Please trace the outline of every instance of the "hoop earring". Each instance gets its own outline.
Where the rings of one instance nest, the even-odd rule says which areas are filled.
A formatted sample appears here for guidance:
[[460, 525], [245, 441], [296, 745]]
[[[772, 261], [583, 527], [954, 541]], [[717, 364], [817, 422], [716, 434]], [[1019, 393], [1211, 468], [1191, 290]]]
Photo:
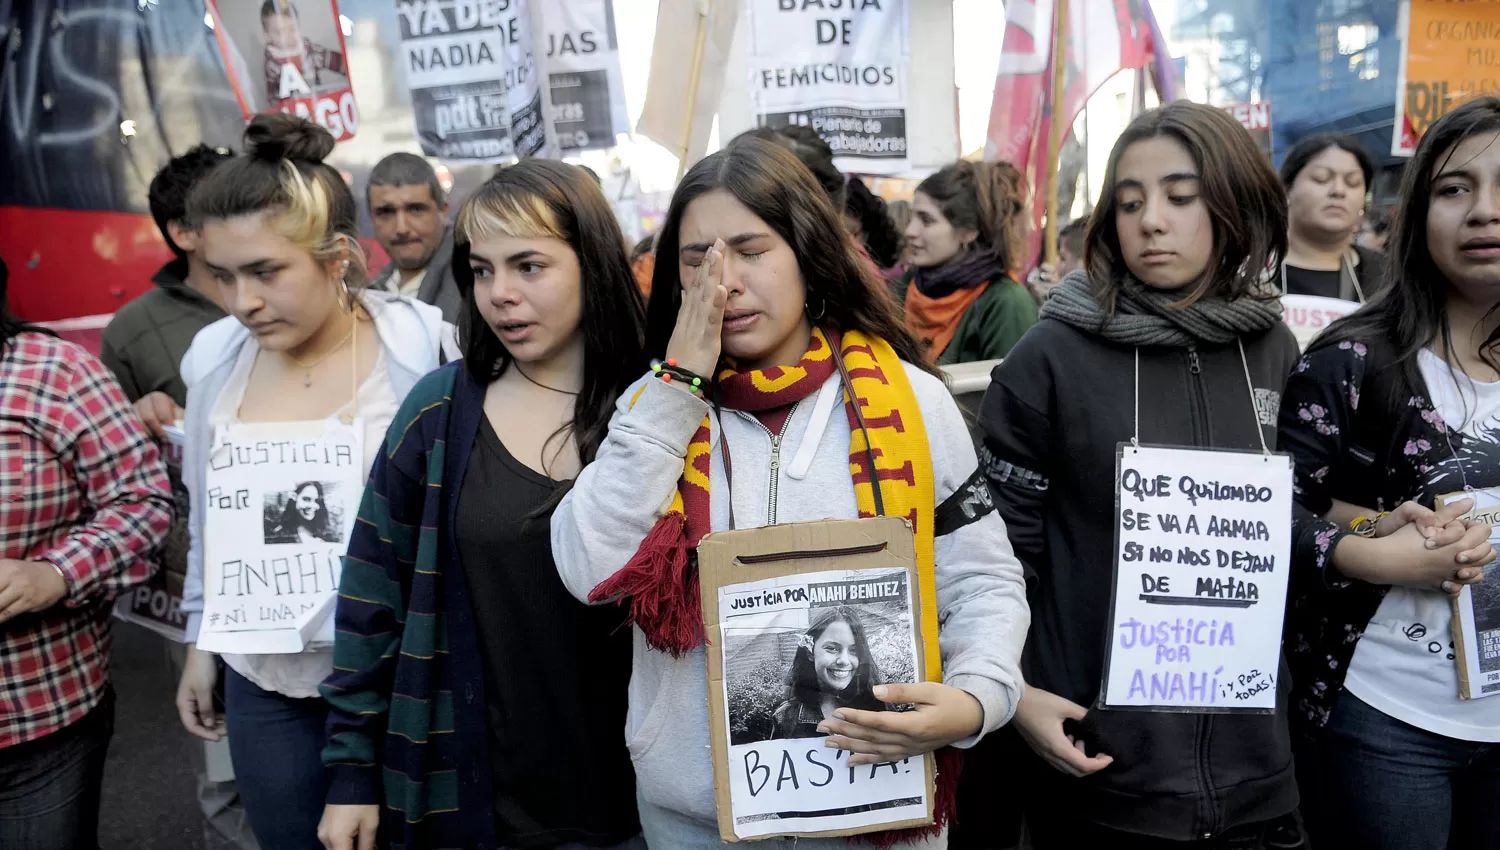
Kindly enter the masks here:
[[820, 299], [819, 304], [819, 308], [815, 316], [813, 313], [810, 302], [805, 304], [804, 309], [811, 320], [815, 322], [823, 319], [826, 314], [826, 307], [827, 309], [826, 299]]

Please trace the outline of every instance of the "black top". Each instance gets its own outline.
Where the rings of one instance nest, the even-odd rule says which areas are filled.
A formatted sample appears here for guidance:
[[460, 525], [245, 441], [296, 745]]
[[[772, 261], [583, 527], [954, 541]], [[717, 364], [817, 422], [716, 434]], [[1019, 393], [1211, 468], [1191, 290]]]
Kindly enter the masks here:
[[[1260, 451], [1262, 438], [1274, 449], [1281, 394], [1298, 358], [1297, 343], [1284, 325], [1243, 337], [1244, 362], [1238, 345], [1201, 345], [1193, 348], [1143, 347], [1137, 350], [1079, 330], [1054, 319], [1042, 319], [995, 370], [979, 418], [984, 440], [979, 455], [1016, 554], [1028, 571], [1032, 623], [1022, 663], [1026, 682], [1089, 708], [1095, 705], [1103, 681], [1114, 573], [1115, 478], [1117, 446], [1135, 430], [1134, 373], [1139, 369], [1141, 443]], [[1091, 753], [1106, 752], [1116, 760], [1108, 769], [1079, 781], [1047, 768], [1027, 779], [1073, 804], [1076, 817], [1113, 829], [1183, 841], [1286, 815], [1297, 803], [1287, 716], [1290, 681], [1282, 669], [1276, 715], [1090, 710], [1074, 731]], [[1246, 384], [1246, 363], [1255, 391]]]
[[484, 671], [490, 757], [494, 780], [496, 829], [501, 846], [546, 847], [573, 842], [594, 845], [618, 844], [639, 833], [633, 770], [624, 739], [632, 637], [617, 606], [589, 608], [572, 597], [561, 583], [551, 553], [549, 515], [531, 517], [553, 494], [558, 485], [513, 458], [487, 419], [482, 420], [456, 504], [455, 535], [458, 555], [469, 590]]
[[[1359, 295], [1352, 286], [1345, 281], [1342, 270], [1314, 270], [1301, 268], [1288, 264], [1285, 269], [1287, 294], [1317, 296], [1355, 301], [1359, 301]], [[1384, 254], [1361, 247], [1356, 247], [1355, 251], [1360, 260], [1354, 267], [1355, 276], [1367, 302], [1385, 283], [1384, 267], [1386, 259]]]

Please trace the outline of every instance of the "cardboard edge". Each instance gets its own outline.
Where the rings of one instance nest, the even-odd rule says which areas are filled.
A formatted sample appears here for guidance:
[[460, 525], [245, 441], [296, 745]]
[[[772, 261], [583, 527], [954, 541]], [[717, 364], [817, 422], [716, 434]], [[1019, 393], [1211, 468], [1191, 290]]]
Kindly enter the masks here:
[[[910, 521], [903, 517], [878, 517], [853, 520], [830, 520], [710, 533], [699, 543], [700, 601], [705, 623], [710, 744], [716, 814], [721, 840], [728, 844], [788, 837], [809, 839], [847, 837], [882, 831], [925, 827], [934, 824], [936, 762], [932, 753], [923, 756], [927, 801], [927, 817], [885, 824], [878, 830], [859, 829], [775, 834], [740, 838], [734, 831], [728, 762], [713, 755], [713, 742], [720, 741], [727, 748], [727, 718], [723, 695], [723, 665], [717, 593], [710, 592], [731, 580], [726, 567], [718, 564], [715, 558], [702, 558], [705, 550], [711, 555], [719, 548], [738, 548], [739, 541], [752, 533], [770, 545], [762, 550], [847, 547], [884, 539], [892, 545], [887, 553], [845, 556], [851, 569], [867, 568], [863, 560], [898, 560], [906, 566], [914, 614], [920, 614], [923, 599], [917, 572], [915, 542]], [[740, 565], [731, 579], [736, 583], [756, 581], [777, 576], [826, 571], [826, 565], [788, 571], [781, 566]], [[919, 616], [912, 617], [917, 680], [927, 681], [924, 644]], [[890, 526], [888, 532], [877, 531], [880, 525]]]
[[[1469, 659], [1470, 652], [1467, 646], [1464, 633], [1462, 595], [1449, 599], [1451, 611], [1450, 634], [1454, 649], [1458, 683], [1458, 697], [1462, 700], [1474, 700], [1472, 685], [1468, 675]], [[1441, 508], [1450, 501], [1469, 497], [1466, 493], [1451, 493], [1437, 496], [1434, 501], [1435, 508]], [[1470, 592], [1465, 588], [1464, 593]]]

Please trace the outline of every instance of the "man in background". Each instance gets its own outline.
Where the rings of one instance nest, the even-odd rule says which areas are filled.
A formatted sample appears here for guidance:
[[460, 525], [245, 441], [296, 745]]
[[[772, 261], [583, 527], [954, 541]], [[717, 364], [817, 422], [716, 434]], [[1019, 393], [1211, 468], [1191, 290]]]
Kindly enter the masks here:
[[101, 359], [117, 379], [145, 424], [160, 439], [163, 427], [180, 420], [186, 400], [186, 388], [180, 376], [179, 365], [197, 331], [226, 315], [216, 281], [197, 252], [199, 234], [184, 222], [186, 198], [192, 186], [232, 155], [228, 151], [199, 145], [171, 161], [153, 178], [148, 191], [149, 210], [174, 258], [153, 276], [155, 288], [121, 307], [102, 334]]
[[367, 201], [376, 239], [390, 257], [390, 264], [372, 278], [372, 287], [411, 296], [440, 308], [446, 321], [455, 323], [462, 301], [452, 274], [453, 233], [446, 219], [446, 197], [434, 170], [423, 158], [409, 153], [394, 153], [379, 161], [371, 172], [367, 189]]
[[1028, 287], [1039, 304], [1049, 299], [1052, 291], [1069, 273], [1083, 269], [1083, 244], [1088, 222], [1086, 218], [1069, 221], [1058, 231], [1058, 264], [1056, 270], [1043, 261], [1033, 270], [1028, 278]]

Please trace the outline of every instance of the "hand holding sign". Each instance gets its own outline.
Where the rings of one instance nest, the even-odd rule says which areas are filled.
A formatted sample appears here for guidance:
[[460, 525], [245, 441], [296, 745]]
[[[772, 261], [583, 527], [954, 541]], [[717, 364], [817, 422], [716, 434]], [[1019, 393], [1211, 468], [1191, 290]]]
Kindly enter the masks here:
[[913, 704], [915, 709], [907, 712], [885, 711], [864, 711], [846, 708], [834, 712], [834, 720], [826, 720], [819, 724], [818, 730], [829, 734], [826, 745], [853, 753], [849, 759], [849, 765], [882, 764], [925, 754], [978, 733], [983, 725], [983, 709], [976, 698], [962, 690], [933, 682], [883, 685], [874, 688], [877, 699], [890, 704]]
[[183, 419], [184, 412], [171, 397], [161, 391], [154, 391], [143, 396], [135, 402], [134, 409], [153, 436], [162, 439], [166, 438], [165, 428]]
[[1060, 696], [1028, 685], [1018, 706], [1014, 719], [1015, 726], [1030, 747], [1056, 770], [1070, 776], [1081, 777], [1097, 772], [1112, 764], [1112, 756], [1101, 753], [1091, 757], [1087, 755], [1083, 742], [1066, 733], [1063, 726], [1066, 721], [1080, 721], [1088, 714], [1087, 709]]
[[703, 255], [692, 281], [684, 286], [676, 325], [667, 347], [667, 357], [683, 369], [708, 379], [717, 364], [720, 352], [724, 312], [729, 294], [723, 283], [725, 246], [722, 240], [716, 239]]

